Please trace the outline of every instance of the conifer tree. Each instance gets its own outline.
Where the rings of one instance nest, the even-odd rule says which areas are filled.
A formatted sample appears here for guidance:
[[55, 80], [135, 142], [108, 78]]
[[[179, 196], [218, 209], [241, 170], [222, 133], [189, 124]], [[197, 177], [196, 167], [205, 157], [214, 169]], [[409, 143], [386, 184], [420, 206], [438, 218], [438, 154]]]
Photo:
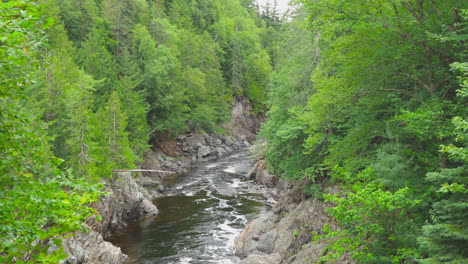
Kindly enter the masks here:
[[[438, 199], [432, 206], [431, 217], [431, 222], [422, 227], [423, 235], [419, 240], [424, 250], [428, 251], [428, 257], [421, 262], [430, 264], [441, 263], [459, 264], [468, 262], [468, 251], [466, 248], [468, 241], [468, 229], [466, 221], [468, 218], [468, 193], [467, 189], [468, 179], [468, 120], [460, 116], [452, 118], [455, 129], [457, 135], [456, 140], [448, 145], [442, 146], [441, 152], [446, 153], [451, 161], [459, 165], [452, 168], [443, 168], [437, 172], [431, 172], [427, 174], [426, 180], [436, 187]], [[468, 63], [453, 63], [453, 68], [462, 72], [462, 76], [459, 79], [462, 88], [458, 90], [458, 95], [462, 103], [468, 101]]]
[[112, 169], [127, 169], [134, 168], [134, 162], [136, 158], [130, 146], [130, 143], [126, 129], [127, 125], [127, 117], [122, 109], [122, 104], [118, 94], [115, 90], [114, 92], [112, 92], [106, 105], [97, 112], [93, 121], [91, 130], [91, 134], [95, 143], [90, 155], [96, 165], [94, 174], [104, 177], [110, 177]]
[[118, 65], [114, 56], [108, 49], [113, 47], [112, 41], [109, 37], [108, 26], [105, 21], [100, 21], [89, 33], [86, 39], [82, 44], [78, 51], [76, 58], [77, 63], [89, 74], [94, 77], [94, 79], [98, 81], [95, 86], [94, 93], [94, 110], [104, 105], [107, 101], [110, 95], [116, 88], [118, 81]]

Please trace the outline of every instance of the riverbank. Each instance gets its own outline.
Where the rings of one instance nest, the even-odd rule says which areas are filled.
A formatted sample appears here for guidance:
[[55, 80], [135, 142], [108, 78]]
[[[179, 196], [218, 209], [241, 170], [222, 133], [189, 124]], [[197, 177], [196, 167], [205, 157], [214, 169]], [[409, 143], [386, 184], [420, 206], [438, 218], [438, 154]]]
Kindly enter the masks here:
[[[266, 164], [265, 160], [259, 160], [246, 176], [262, 184], [274, 188], [274, 193], [279, 202], [269, 211], [259, 216], [248, 224], [236, 241], [235, 248], [235, 254], [241, 259], [240, 264], [307, 264], [320, 262], [320, 258], [326, 251], [327, 241], [312, 242], [313, 233], [321, 234], [323, 229], [327, 224], [331, 229], [338, 228], [326, 212], [327, 205], [321, 200], [304, 194], [303, 187], [311, 184], [308, 180], [290, 181], [279, 179], [266, 170]], [[334, 263], [354, 263], [346, 254]], [[335, 186], [324, 187], [326, 192], [333, 193], [337, 191]]]

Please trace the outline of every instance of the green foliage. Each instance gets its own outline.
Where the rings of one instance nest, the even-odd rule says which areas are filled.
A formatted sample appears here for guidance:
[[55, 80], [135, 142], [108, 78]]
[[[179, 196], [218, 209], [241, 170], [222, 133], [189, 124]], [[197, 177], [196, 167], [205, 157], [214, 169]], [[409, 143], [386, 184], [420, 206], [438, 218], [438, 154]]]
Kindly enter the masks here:
[[[316, 182], [331, 181], [342, 186], [342, 193], [338, 196], [325, 196], [334, 207], [329, 212], [337, 221], [340, 229], [324, 231], [327, 235], [316, 237], [326, 239], [330, 244], [323, 257], [323, 261], [335, 259], [346, 252], [362, 263], [415, 263], [421, 259], [434, 263], [463, 261], [461, 245], [466, 243], [466, 228], [459, 225], [467, 216], [460, 212], [466, 208], [464, 161], [466, 154], [466, 83], [466, 4], [458, 0], [410, 1], [368, 1], [304, 0], [290, 23], [285, 23], [279, 32], [282, 40], [273, 60], [275, 62], [267, 92], [268, 122], [263, 126], [262, 135], [268, 143], [265, 155], [270, 167], [274, 172], [287, 178], [309, 178]], [[304, 187], [306, 193], [321, 193], [311, 187]]]
[[50, 19], [43, 21], [40, 8], [37, 4], [27, 1], [0, 2], [0, 67], [2, 71], [0, 82], [0, 180], [0, 263], [55, 263], [66, 257], [61, 250], [49, 254], [47, 241], [60, 246], [60, 239], [74, 231], [85, 228], [85, 219], [96, 212], [86, 205], [98, 199], [102, 186], [90, 183], [83, 179], [76, 179], [68, 173], [61, 172], [56, 166], [62, 162], [51, 153], [49, 141], [52, 139], [47, 135], [48, 128], [45, 122], [35, 113], [28, 108], [29, 102], [24, 89], [38, 78], [31, 73], [40, 73], [37, 54], [41, 48], [45, 46], [43, 36], [45, 29], [50, 26]]
[[104, 105], [112, 92], [115, 90], [118, 83], [118, 66], [115, 58], [109, 50], [112, 46], [109, 37], [109, 33], [105, 22], [101, 22], [87, 35], [87, 39], [82, 43], [80, 48], [77, 53], [76, 63], [88, 74], [98, 81], [94, 86], [94, 104], [93, 108], [96, 109]]
[[[425, 179], [436, 187], [436, 191], [437, 201], [432, 205], [431, 218], [430, 222], [422, 227], [423, 235], [418, 239], [422, 247], [428, 253], [421, 263], [465, 263], [468, 259], [468, 255], [466, 250], [466, 246], [468, 239], [468, 233], [466, 223], [468, 216], [468, 205], [467, 201], [468, 193], [466, 186], [468, 182], [467, 164], [468, 158], [468, 123], [466, 119], [459, 116], [452, 118], [452, 122], [455, 128], [454, 132], [456, 135], [454, 142], [448, 145], [442, 145], [440, 151], [447, 154], [450, 160], [458, 165], [451, 168], [443, 168], [436, 172], [428, 172]], [[461, 68], [462, 78], [459, 78], [462, 89], [466, 89], [466, 77], [468, 72], [466, 68]], [[458, 95], [462, 100], [467, 98], [465, 94], [459, 92]]]
[[[298, 117], [302, 112], [307, 101], [307, 97], [314, 92], [310, 84], [310, 74], [315, 65], [308, 64], [316, 59], [315, 47], [309, 32], [302, 28], [300, 23], [285, 24], [285, 29], [281, 36], [285, 41], [280, 45], [283, 52], [278, 55], [275, 71], [272, 73], [267, 96], [268, 118], [268, 122], [264, 125], [260, 136], [267, 140], [267, 144], [265, 156], [271, 169], [278, 175], [284, 174], [286, 178], [292, 178], [301, 174], [301, 171], [307, 168], [313, 164], [312, 160], [316, 159], [320, 155], [321, 149], [318, 148], [316, 152], [305, 154], [306, 150], [303, 145], [306, 136], [304, 132], [306, 128], [304, 122]], [[319, 169], [320, 166], [313, 166], [309, 171]]]
[[[351, 192], [348, 192], [344, 195], [326, 195], [325, 199], [336, 206], [328, 210], [330, 215], [340, 222], [340, 229], [336, 230], [326, 229], [326, 234], [322, 236], [316, 236], [315, 239], [330, 239], [329, 250], [334, 253], [325, 256], [322, 260], [338, 258], [343, 252], [352, 252], [354, 258], [363, 263], [383, 263], [392, 262], [394, 258], [404, 259], [400, 254], [404, 245], [405, 251], [415, 248], [415, 243], [414, 234], [408, 232], [409, 228], [413, 228], [412, 224], [405, 221], [410, 209], [419, 203], [419, 201], [408, 199], [409, 188], [398, 189], [395, 193], [384, 191], [374, 184], [360, 184], [358, 183], [351, 186]], [[373, 252], [379, 252], [378, 255]]]
[[121, 101], [117, 92], [113, 92], [104, 108], [99, 109], [92, 123], [91, 137], [94, 139], [95, 145], [90, 154], [91, 158], [97, 165], [93, 168], [96, 170], [89, 173], [91, 175], [98, 175], [102, 177], [110, 177], [112, 169], [129, 169], [134, 168], [134, 162], [136, 158], [130, 146], [130, 142], [128, 138], [128, 132], [126, 131], [127, 123], [127, 116], [123, 113]]
[[99, 15], [98, 12], [98, 8], [94, 0], [62, 0], [57, 2], [60, 8], [60, 14], [68, 33], [70, 40], [74, 42], [82, 42], [92, 28]]
[[83, 179], [78, 179], [69, 174], [65, 175], [57, 175], [53, 178], [45, 180], [37, 180], [33, 176], [23, 179], [19, 179], [14, 184], [10, 184], [10, 188], [2, 188], [0, 195], [1, 220], [0, 231], [1, 236], [0, 243], [0, 263], [31, 263], [27, 258], [43, 263], [54, 263], [66, 257], [62, 251], [55, 251], [50, 254], [46, 250], [52, 245], [43, 243], [42, 241], [52, 241], [55, 245], [60, 247], [62, 238], [66, 237], [76, 230], [87, 230], [85, 223], [86, 218], [97, 213], [96, 211], [87, 205], [97, 200], [103, 192], [99, 191], [103, 186], [89, 184]]

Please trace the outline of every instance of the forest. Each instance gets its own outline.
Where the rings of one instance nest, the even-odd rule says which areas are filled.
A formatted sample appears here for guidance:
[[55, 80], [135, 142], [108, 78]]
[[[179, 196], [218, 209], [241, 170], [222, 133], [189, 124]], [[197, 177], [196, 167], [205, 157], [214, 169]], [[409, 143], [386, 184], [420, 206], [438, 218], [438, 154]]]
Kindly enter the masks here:
[[[468, 27], [468, 2], [461, 0], [295, 0], [287, 16], [282, 16], [272, 7], [260, 8], [251, 0], [20, 0], [0, 3], [0, 263], [56, 263], [66, 257], [61, 250], [50, 252], [48, 248], [76, 230], [86, 230], [86, 218], [97, 213], [89, 205], [107, 194], [102, 183], [111, 177], [112, 169], [135, 169], [141, 164], [144, 153], [161, 141], [194, 130], [225, 133], [221, 125], [229, 120], [233, 97], [246, 97], [257, 114], [266, 113], [267, 119], [258, 136], [257, 145], [267, 144], [263, 153], [274, 175], [290, 180], [307, 179], [314, 183], [303, 188], [304, 193], [330, 204], [329, 212], [341, 229], [326, 228], [316, 234], [314, 240], [327, 241], [329, 245], [321, 258], [323, 263], [332, 263], [343, 254], [351, 254], [356, 263], [467, 263], [468, 163], [468, 70], [467, 53]], [[339, 186], [340, 193], [330, 194], [323, 190], [330, 185]]]

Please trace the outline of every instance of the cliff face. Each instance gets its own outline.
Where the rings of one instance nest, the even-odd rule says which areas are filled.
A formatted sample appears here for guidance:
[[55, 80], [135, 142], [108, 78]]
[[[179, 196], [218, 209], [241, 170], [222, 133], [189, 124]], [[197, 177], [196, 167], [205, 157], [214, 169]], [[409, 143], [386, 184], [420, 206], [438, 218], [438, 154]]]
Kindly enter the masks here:
[[[274, 192], [279, 202], [270, 211], [260, 216], [248, 224], [237, 240], [235, 247], [235, 254], [241, 258], [241, 264], [301, 264], [318, 263], [321, 256], [327, 245], [322, 242], [312, 243], [312, 232], [321, 233], [326, 223], [333, 228], [338, 228], [325, 211], [328, 206], [321, 200], [308, 197], [303, 193], [302, 188], [311, 183], [306, 180], [292, 182], [280, 179], [269, 173], [266, 169], [266, 164], [264, 160], [259, 160], [247, 176], [261, 184], [276, 188]], [[335, 263], [354, 263], [348, 256], [344, 256]], [[335, 192], [331, 186], [328, 191]]]
[[128, 222], [134, 221], [143, 217], [148, 217], [155, 216], [158, 212], [157, 208], [152, 204], [150, 196], [147, 191], [138, 185], [129, 172], [119, 172], [114, 175], [113, 179], [109, 181], [106, 187], [112, 194], [101, 199], [99, 203], [92, 205], [102, 216], [102, 221], [96, 221], [95, 217], [88, 218], [88, 225], [92, 229], [86, 233], [78, 232], [72, 237], [64, 239], [62, 243], [68, 258], [61, 263], [69, 264], [82, 264], [109, 263], [118, 264], [123, 262], [126, 258], [119, 248], [104, 240], [116, 231], [126, 226]]
[[256, 114], [253, 113], [251, 104], [248, 101], [246, 97], [233, 97], [233, 107], [231, 113], [231, 120], [224, 127], [229, 133], [239, 140], [245, 140], [251, 143], [256, 139], [256, 134], [259, 130], [262, 123], [265, 121], [266, 117], [264, 113]]

